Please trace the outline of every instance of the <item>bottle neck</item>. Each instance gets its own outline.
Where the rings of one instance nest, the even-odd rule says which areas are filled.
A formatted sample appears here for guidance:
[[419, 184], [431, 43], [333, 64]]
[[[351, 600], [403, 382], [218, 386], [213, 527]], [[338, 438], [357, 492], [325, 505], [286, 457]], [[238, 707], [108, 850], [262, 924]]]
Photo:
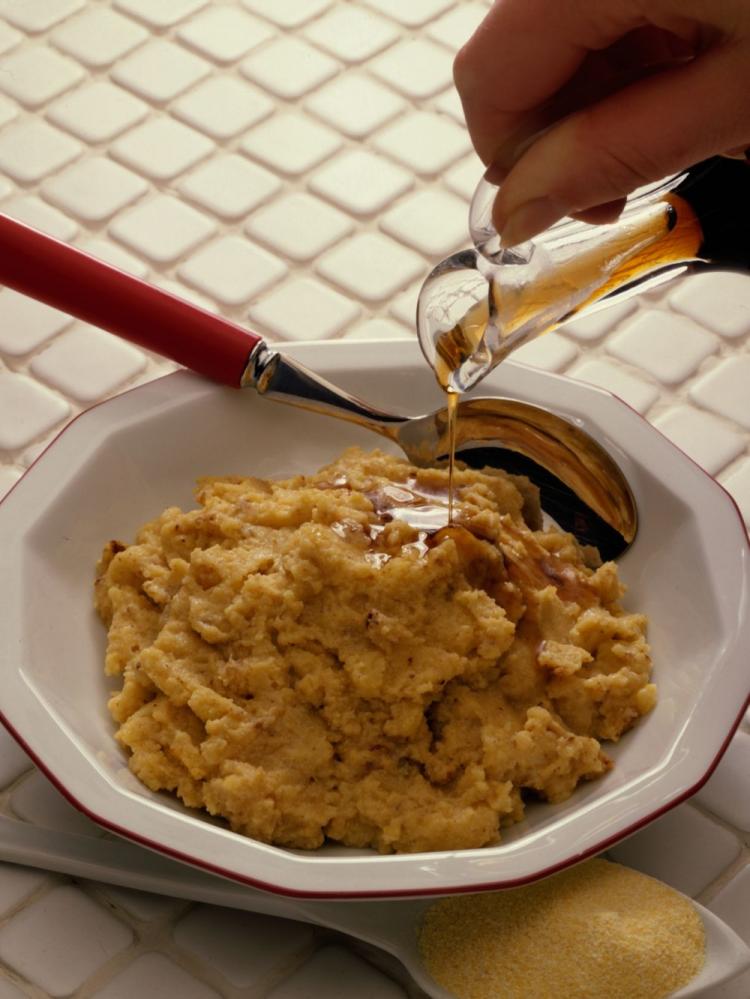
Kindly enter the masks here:
[[750, 166], [747, 162], [726, 157], [715, 157], [691, 167], [684, 179], [672, 192], [678, 214], [688, 205], [700, 225], [702, 237], [696, 256], [712, 264], [750, 269]]

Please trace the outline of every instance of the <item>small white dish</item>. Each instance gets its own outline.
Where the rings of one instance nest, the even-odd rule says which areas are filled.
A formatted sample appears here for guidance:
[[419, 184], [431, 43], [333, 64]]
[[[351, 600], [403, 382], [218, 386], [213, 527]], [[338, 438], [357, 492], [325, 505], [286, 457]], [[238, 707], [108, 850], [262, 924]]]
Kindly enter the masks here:
[[[697, 791], [715, 767], [743, 713], [748, 699], [746, 651], [750, 644], [750, 550], [742, 521], [728, 494], [632, 410], [604, 391], [507, 362], [482, 383], [482, 394], [506, 394], [550, 407], [578, 422], [612, 453], [634, 489], [641, 516], [638, 538], [620, 562], [631, 606], [649, 613], [659, 706], [616, 746], [607, 748], [616, 764], [606, 778], [583, 785], [566, 803], [530, 807], [525, 821], [507, 830], [500, 845], [485, 849], [390, 856], [333, 847], [307, 852], [275, 848], [237, 835], [166, 796], [150, 792], [135, 779], [115, 742], [106, 704], [108, 686], [102, 671], [105, 635], [91, 603], [94, 565], [105, 540], [130, 540], [138, 526], [171, 504], [191, 507], [193, 482], [198, 475], [251, 474], [267, 477], [314, 470], [350, 444], [388, 448], [381, 439], [349, 424], [265, 401], [251, 391], [232, 393], [182, 371], [131, 391], [85, 412], [65, 430], [0, 504], [0, 563], [3, 569], [0, 608], [0, 717], [38, 764], [72, 803], [106, 828], [173, 857], [259, 888], [302, 897], [339, 898], [440, 894], [515, 885], [531, 881], [605, 849]], [[402, 411], [427, 412], [441, 405], [441, 395], [413, 342], [300, 344], [288, 352], [336, 383], [378, 405]]]

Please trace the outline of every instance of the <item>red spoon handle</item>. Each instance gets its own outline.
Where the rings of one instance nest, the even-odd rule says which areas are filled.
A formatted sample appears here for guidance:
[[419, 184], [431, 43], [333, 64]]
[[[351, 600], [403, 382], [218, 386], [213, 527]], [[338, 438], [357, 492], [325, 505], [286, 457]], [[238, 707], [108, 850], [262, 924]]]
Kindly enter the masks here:
[[204, 376], [232, 387], [239, 387], [251, 350], [262, 341], [258, 336], [217, 315], [208, 312], [40, 232], [0, 214], [0, 283], [179, 363]]

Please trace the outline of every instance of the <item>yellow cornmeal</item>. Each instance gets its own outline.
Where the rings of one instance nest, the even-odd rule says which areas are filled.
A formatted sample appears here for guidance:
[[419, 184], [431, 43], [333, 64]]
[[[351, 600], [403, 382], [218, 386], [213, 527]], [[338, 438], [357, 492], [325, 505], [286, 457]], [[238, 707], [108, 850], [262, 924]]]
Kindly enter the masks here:
[[534, 884], [498, 893], [456, 897], [439, 901], [427, 911], [420, 936], [420, 952], [433, 979], [459, 999], [662, 999], [685, 985], [703, 968], [705, 948], [704, 926], [697, 911], [686, 898], [656, 880], [619, 865], [595, 859]]
[[617, 739], [654, 705], [644, 615], [624, 612], [615, 564], [603, 564], [567, 534], [532, 529], [538, 510], [530, 483], [490, 470], [456, 469], [457, 515], [464, 528], [447, 528], [431, 538], [394, 516], [393, 505], [445, 498], [447, 470], [414, 468], [399, 458], [353, 449], [317, 474], [278, 482], [236, 477], [200, 481], [197, 510], [168, 509], [138, 532], [134, 544], [109, 543], [99, 566], [95, 605], [109, 629], [105, 671], [121, 681], [108, 703], [132, 771], [151, 789], [175, 792], [186, 804], [225, 818], [234, 831], [277, 845], [314, 849], [327, 840], [387, 852], [472, 848], [497, 843], [502, 827], [523, 818], [525, 794], [555, 802], [567, 799], [580, 781], [599, 777], [612, 766], [599, 741]]

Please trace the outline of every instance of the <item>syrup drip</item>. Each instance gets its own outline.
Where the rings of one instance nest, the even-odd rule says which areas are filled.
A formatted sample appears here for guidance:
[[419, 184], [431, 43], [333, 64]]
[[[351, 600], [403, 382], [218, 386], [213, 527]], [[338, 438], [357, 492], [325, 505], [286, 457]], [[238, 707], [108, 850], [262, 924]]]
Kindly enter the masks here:
[[441, 333], [436, 342], [435, 372], [439, 383], [446, 395], [447, 411], [447, 436], [449, 477], [448, 498], [448, 524], [454, 524], [454, 477], [460, 391], [456, 384], [455, 375], [462, 365], [477, 352], [487, 325], [486, 309], [480, 303], [471, 308], [451, 329]]
[[455, 392], [446, 392], [448, 407], [448, 448], [449, 474], [448, 497], [448, 522], [451, 526], [454, 521], [454, 480], [457, 425], [459, 394]]
[[[331, 524], [331, 528], [340, 538], [365, 546], [364, 559], [378, 570], [387, 565], [394, 556], [415, 552], [422, 557], [448, 539], [452, 540], [458, 551], [464, 572], [471, 585], [483, 590], [505, 609], [509, 619], [520, 626], [524, 625], [527, 592], [540, 590], [553, 585], [562, 601], [575, 603], [584, 608], [595, 602], [595, 595], [583, 573], [556, 554], [545, 549], [529, 530], [523, 530], [509, 515], [504, 517], [500, 541], [484, 537], [478, 530], [449, 520], [450, 489], [427, 487], [412, 477], [401, 483], [390, 483], [366, 494], [379, 521], [364, 525], [347, 519]], [[400, 520], [416, 530], [418, 538], [401, 546], [398, 551], [388, 550], [384, 536], [388, 521]], [[338, 481], [335, 488], [351, 488], [348, 483]], [[333, 484], [325, 483], [322, 488], [332, 488]]]
[[448, 490], [427, 488], [411, 478], [402, 484], [389, 484], [373, 492], [365, 494], [371, 502], [377, 516], [382, 520], [399, 520], [408, 524], [426, 537], [449, 524], [450, 508]]

